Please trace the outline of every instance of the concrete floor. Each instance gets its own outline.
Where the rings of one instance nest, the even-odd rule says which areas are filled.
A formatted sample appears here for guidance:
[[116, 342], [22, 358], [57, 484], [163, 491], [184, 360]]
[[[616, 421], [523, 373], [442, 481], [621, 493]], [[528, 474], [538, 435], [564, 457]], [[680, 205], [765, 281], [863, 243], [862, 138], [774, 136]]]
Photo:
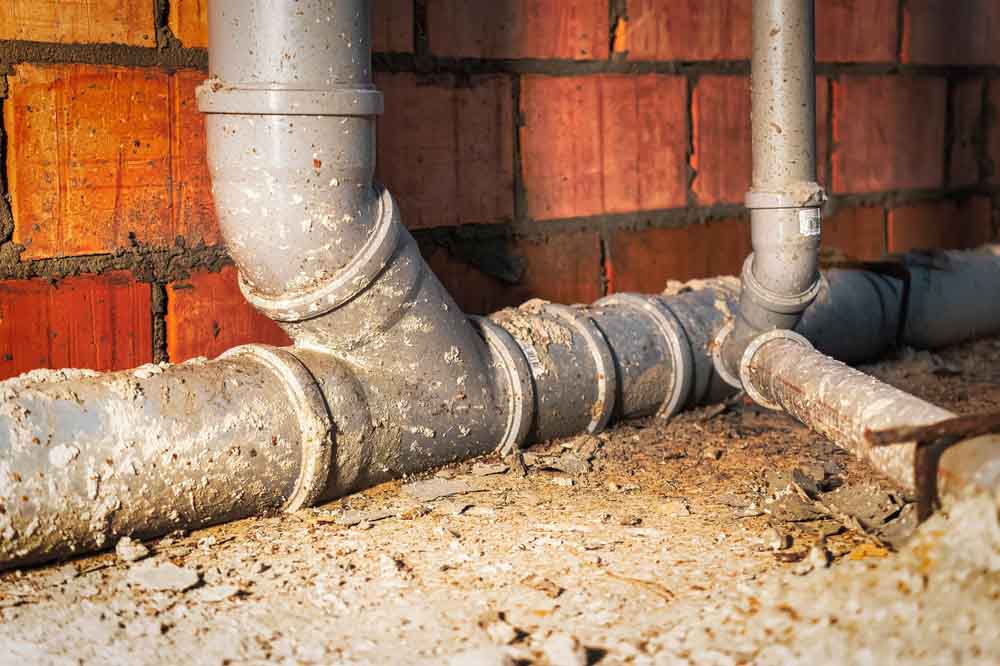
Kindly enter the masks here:
[[[148, 543], [153, 555], [132, 564], [110, 554], [0, 576], [0, 664], [441, 664], [573, 664], [1000, 663], [1000, 533], [995, 500], [977, 498], [956, 503], [908, 538], [913, 526], [912, 504], [872, 472], [813, 433], [782, 416], [741, 404], [689, 412], [669, 423], [626, 424], [596, 439], [583, 437], [530, 450], [526, 477], [488, 461], [462, 464], [431, 477], [391, 484], [300, 514], [247, 520]], [[1000, 408], [1000, 340], [987, 340], [934, 354], [921, 353], [867, 368], [883, 379], [964, 414]], [[863, 533], [849, 529], [792, 491], [805, 484], [864, 524]]]

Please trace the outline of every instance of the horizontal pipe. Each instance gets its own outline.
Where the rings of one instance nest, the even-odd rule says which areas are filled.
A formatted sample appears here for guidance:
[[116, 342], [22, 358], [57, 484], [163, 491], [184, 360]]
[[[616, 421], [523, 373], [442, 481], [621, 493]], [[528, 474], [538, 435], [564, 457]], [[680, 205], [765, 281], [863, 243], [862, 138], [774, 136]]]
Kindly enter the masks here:
[[748, 348], [742, 375], [749, 391], [760, 396], [765, 404], [772, 403], [839, 446], [864, 459], [908, 490], [915, 490], [916, 443], [912, 442], [880, 447], [871, 446], [865, 432], [909, 426], [931, 425], [954, 417], [953, 413], [898, 389], [829, 357], [794, 339], [777, 338], [764, 342], [758, 349]]
[[[475, 321], [477, 344], [391, 365], [344, 360], [318, 346], [285, 349], [241, 348], [217, 360], [144, 367], [128, 372], [36, 371], [0, 384], [0, 568], [41, 561], [105, 547], [122, 535], [145, 537], [338, 497], [377, 483], [491, 451], [584, 431], [610, 410], [608, 422], [658, 413], [666, 417], [688, 407], [722, 400], [734, 391], [715, 371], [712, 342], [737, 306], [736, 280], [729, 278], [694, 282], [657, 296], [615, 295], [587, 307], [555, 307], [537, 301]], [[839, 270], [826, 274], [820, 293], [797, 329], [823, 352], [853, 363], [875, 358], [895, 344], [903, 292], [900, 280], [870, 272]], [[950, 315], [970, 326], [942, 329], [934, 344], [957, 343], [973, 335], [1000, 335], [1000, 312], [962, 296], [974, 284], [983, 293], [989, 275], [1000, 285], [1000, 256], [985, 252], [950, 253], [947, 268], [914, 267], [909, 312], [917, 316], [938, 301], [958, 304]], [[994, 447], [973, 451], [968, 447], [947, 451], [941, 466], [963, 479], [1000, 477]], [[866, 452], [859, 430], [842, 431], [837, 411], [816, 411], [805, 402], [787, 404], [803, 420], [822, 418], [816, 427], [839, 443]], [[843, 389], [849, 402], [832, 406], [859, 415], [871, 404], [872, 380], [864, 378], [864, 388]], [[392, 328], [432, 336], [436, 332], [429, 313], [416, 306], [416, 319], [403, 318]], [[776, 374], [797, 383], [810, 364], [775, 352]], [[928, 413], [944, 419], [949, 412], [907, 401], [898, 423], [919, 424]], [[461, 389], [474, 371], [493, 392], [477, 398]], [[822, 358], [820, 373], [850, 370]], [[604, 395], [611, 407], [599, 401], [598, 372], [606, 372]], [[386, 343], [376, 332], [370, 346]]]

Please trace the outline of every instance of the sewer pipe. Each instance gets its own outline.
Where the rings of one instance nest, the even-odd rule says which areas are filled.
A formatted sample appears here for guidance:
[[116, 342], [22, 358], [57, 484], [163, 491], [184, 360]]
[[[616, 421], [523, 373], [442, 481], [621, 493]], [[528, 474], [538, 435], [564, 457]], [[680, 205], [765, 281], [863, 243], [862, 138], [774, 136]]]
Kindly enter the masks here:
[[810, 0], [754, 0], [752, 14], [751, 104], [752, 136], [752, 185], [744, 200], [751, 217], [752, 252], [743, 266], [739, 314], [721, 338], [716, 363], [719, 373], [732, 385], [739, 388], [738, 364], [747, 345], [762, 332], [792, 329], [819, 289], [818, 254], [821, 229], [821, 209], [826, 197], [816, 179], [814, 36], [814, 2]]
[[[252, 345], [233, 349], [218, 360], [144, 366], [132, 371], [103, 374], [79, 370], [37, 371], [0, 383], [0, 569], [98, 550], [125, 535], [144, 538], [277, 510], [292, 510], [504, 445], [499, 434], [489, 443], [471, 438], [462, 412], [414, 412], [412, 404], [398, 399], [397, 377], [345, 362], [322, 350], [297, 347], [281, 349]], [[490, 355], [489, 372], [505, 399], [492, 414], [494, 433], [515, 433], [515, 445], [597, 429], [608, 407], [600, 402], [598, 372], [611, 372], [603, 395], [612, 402], [611, 421], [653, 414], [668, 417], [683, 409], [723, 399], [735, 391], [714, 372], [711, 344], [737, 307], [738, 280], [721, 278], [672, 286], [661, 295], [615, 294], [587, 307], [554, 306], [537, 300], [472, 321]], [[954, 344], [973, 335], [1000, 335], [1000, 305], [965, 298], [1000, 286], [1000, 257], [988, 252], [945, 253], [946, 263], [931, 268], [921, 255], [913, 259], [907, 323], [903, 343]], [[825, 274], [818, 297], [800, 320], [798, 330], [821, 351], [853, 363], [878, 357], [897, 343], [903, 288], [899, 280], [865, 271], [839, 270]], [[965, 480], [997, 464], [987, 450], [963, 468], [968, 456], [945, 468]], [[945, 305], [962, 327], [940, 328], [940, 337], [926, 339], [924, 318]], [[792, 414], [808, 420], [810, 412], [787, 404]], [[437, 445], [428, 451], [415, 444], [425, 437]], [[853, 441], [816, 426], [850, 446]]]
[[[371, 183], [373, 117], [380, 109], [364, 49], [340, 63], [338, 49], [355, 45], [367, 29], [368, 3], [261, 0], [216, 0], [211, 4], [212, 77], [200, 91], [199, 102], [208, 114], [209, 156], [220, 222], [241, 271], [241, 285], [249, 300], [288, 330], [297, 344], [284, 350], [255, 345], [235, 349], [221, 358], [100, 375], [83, 371], [39, 371], [0, 385], [0, 568], [100, 549], [122, 535], [145, 537], [273, 510], [290, 510], [493, 449], [510, 450], [532, 441], [602, 429], [611, 420], [658, 413], [663, 416], [732, 393], [710, 358], [715, 338], [736, 311], [734, 280], [706, 280], [656, 296], [614, 295], [586, 308], [536, 302], [484, 318], [466, 319], [420, 257], [388, 192]], [[899, 281], [866, 272], [831, 272], [818, 288], [819, 297], [797, 326], [823, 350], [854, 362], [895, 342], [902, 312], [930, 313], [935, 302], [954, 304], [952, 315], [971, 324], [927, 341], [959, 342], [969, 333], [1000, 333], [1000, 314], [957, 293], [1000, 283], [1000, 260], [993, 254], [952, 255], [944, 268], [914, 261], [907, 309]], [[244, 47], [263, 42], [291, 50], [275, 61]], [[215, 55], [220, 45], [245, 50], [229, 62]], [[317, 53], [334, 60], [322, 66], [300, 65]], [[283, 36], [298, 32], [304, 39], [286, 44]], [[249, 43], [231, 33], [250, 30]]]

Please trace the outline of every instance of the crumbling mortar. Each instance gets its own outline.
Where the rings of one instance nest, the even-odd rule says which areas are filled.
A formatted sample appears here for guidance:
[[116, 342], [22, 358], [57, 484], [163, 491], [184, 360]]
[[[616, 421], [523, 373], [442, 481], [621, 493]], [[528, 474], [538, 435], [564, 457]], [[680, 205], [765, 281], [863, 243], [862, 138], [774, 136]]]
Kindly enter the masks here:
[[513, 175], [514, 179], [513, 198], [514, 221], [527, 220], [527, 193], [525, 183], [520, 135], [520, 129], [525, 125], [524, 116], [521, 107], [521, 78], [518, 74], [511, 78], [512, 112], [514, 114], [512, 138], [513, 144]]
[[628, 54], [627, 50], [618, 51], [616, 42], [618, 26], [622, 22], [627, 23], [628, 17], [627, 0], [609, 0], [608, 4], [609, 20], [609, 53], [608, 60], [612, 62], [624, 62], [627, 58]]
[[995, 120], [997, 110], [990, 101], [990, 87], [992, 83], [992, 79], [984, 79], [981, 91], [981, 105], [974, 142], [978, 169], [978, 177], [977, 181], [981, 184], [986, 184], [996, 174], [996, 167], [992, 159], [989, 143], [990, 134], [997, 129]]
[[152, 336], [152, 357], [154, 363], [170, 362], [167, 346], [166, 316], [168, 301], [168, 294], [164, 283], [156, 282], [151, 285]]
[[208, 57], [206, 49], [182, 47], [175, 39], [164, 47], [145, 47], [117, 44], [59, 44], [18, 40], [0, 40], [0, 63], [11, 64], [27, 63], [48, 64], [81, 64], [140, 67], [156, 67], [169, 71], [184, 69], [195, 69], [208, 72]]
[[902, 63], [903, 57], [904, 32], [906, 28], [906, 23], [905, 19], [906, 11], [906, 4], [907, 0], [898, 0], [897, 9], [897, 25], [895, 51], [895, 59], [896, 63]]
[[946, 78], [945, 117], [943, 156], [943, 181], [946, 188], [952, 184], [951, 169], [954, 158], [953, 154], [956, 135], [956, 101], [955, 97], [957, 89], [956, 80]]
[[685, 128], [684, 126], [686, 144], [685, 149], [685, 172], [686, 176], [685, 199], [689, 208], [697, 206], [697, 199], [693, 188], [694, 182], [698, 174], [693, 165], [693, 161], [695, 153], [694, 136], [694, 111], [693, 104], [695, 87], [697, 83], [697, 76], [691, 75], [686, 78], [684, 107], [685, 111], [684, 118]]
[[83, 274], [102, 274], [110, 271], [129, 270], [139, 282], [164, 283], [188, 278], [194, 270], [217, 272], [232, 261], [222, 245], [209, 246], [199, 245], [192, 248], [177, 246], [167, 249], [152, 249], [139, 245], [107, 254], [37, 259], [20, 262], [20, 254], [25, 246], [9, 242], [0, 246], [0, 279], [19, 279], [46, 278], [52, 281]]
[[420, 57], [426, 57], [430, 55], [427, 14], [427, 0], [413, 0], [413, 37], [414, 41], [413, 46], [415, 54]]

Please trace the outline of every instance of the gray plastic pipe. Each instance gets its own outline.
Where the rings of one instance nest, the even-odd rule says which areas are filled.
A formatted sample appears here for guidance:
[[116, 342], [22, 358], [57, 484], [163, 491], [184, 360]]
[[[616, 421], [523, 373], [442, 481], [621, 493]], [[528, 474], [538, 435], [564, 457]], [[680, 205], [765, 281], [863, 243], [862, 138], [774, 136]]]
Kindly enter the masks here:
[[[533, 301], [485, 318], [464, 316], [417, 252], [388, 191], [373, 185], [373, 117], [382, 107], [370, 78], [367, 2], [325, 0], [214, 0], [210, 6], [211, 78], [200, 91], [199, 104], [208, 115], [209, 159], [220, 223], [238, 265], [246, 298], [290, 332], [296, 345], [284, 350], [258, 345], [236, 348], [217, 360], [144, 367], [129, 372], [37, 371], [0, 385], [0, 569], [104, 548], [120, 536], [148, 537], [273, 510], [291, 511], [374, 484], [498, 449], [506, 452], [534, 441], [600, 430], [613, 420], [655, 414], [662, 416], [733, 393], [713, 361], [716, 338], [736, 313], [738, 284], [733, 278], [704, 281], [657, 296], [615, 294], [585, 308]], [[1000, 331], [1000, 309], [966, 296], [1000, 285], [1000, 257], [989, 253], [947, 254], [941, 265], [914, 259], [903, 341], [942, 345]], [[857, 271], [836, 271], [818, 283], [816, 299], [797, 326], [822, 351], [852, 363], [878, 355], [897, 342], [904, 290], [893, 278]], [[945, 310], [962, 328], [931, 324], [937, 310]]]
[[816, 179], [814, 36], [814, 4], [812, 0], [754, 0], [752, 15], [752, 185], [745, 202], [751, 216], [752, 252], [743, 266], [739, 314], [720, 341], [716, 364], [721, 375], [733, 386], [739, 387], [738, 364], [746, 347], [759, 334], [773, 330], [793, 329], [819, 289], [818, 257], [821, 229], [821, 208], [826, 196]]

